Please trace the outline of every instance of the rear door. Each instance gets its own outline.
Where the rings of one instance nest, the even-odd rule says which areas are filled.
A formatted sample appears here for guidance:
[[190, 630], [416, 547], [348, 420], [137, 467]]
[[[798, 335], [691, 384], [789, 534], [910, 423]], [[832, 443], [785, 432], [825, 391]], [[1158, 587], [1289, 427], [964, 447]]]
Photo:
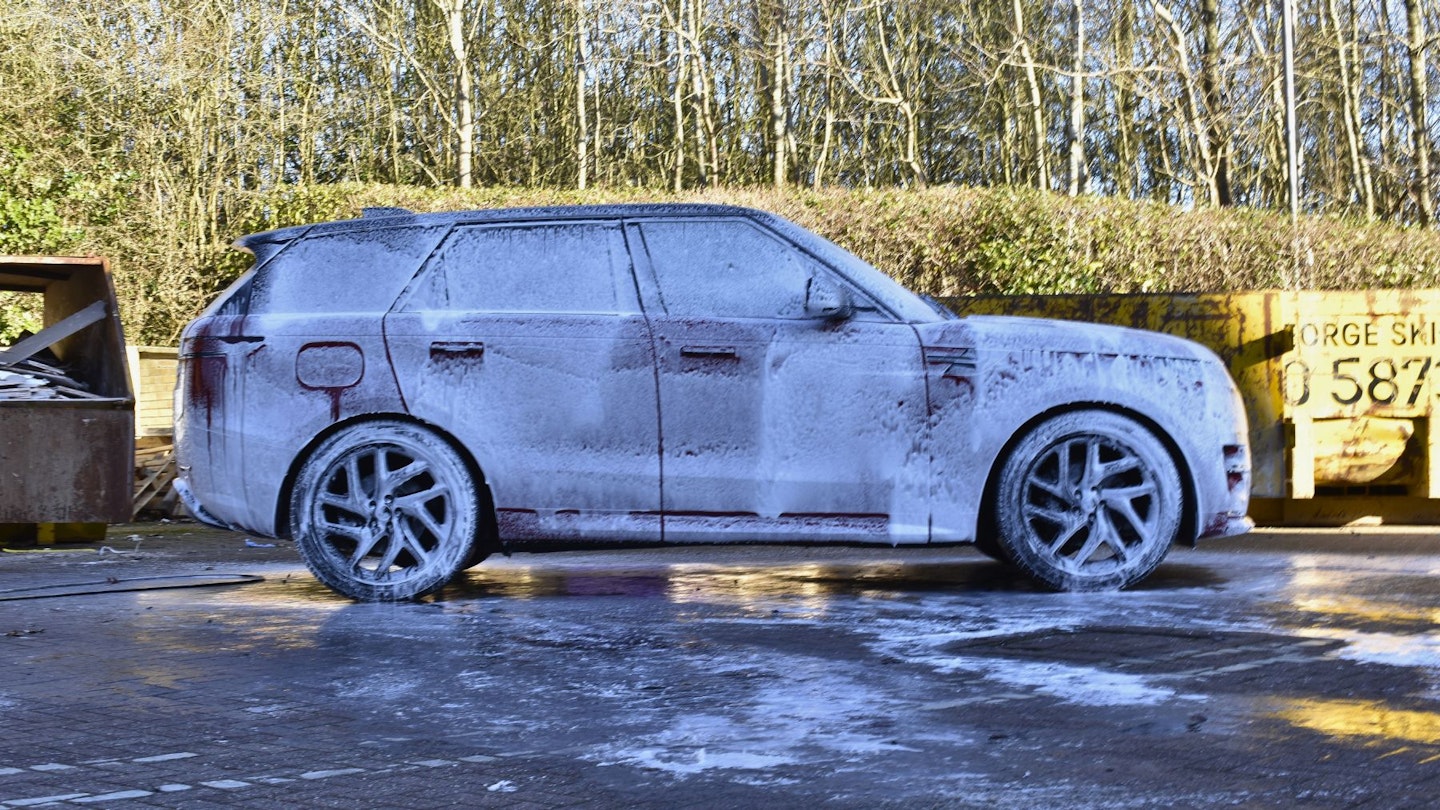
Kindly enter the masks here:
[[494, 496], [502, 537], [509, 539], [659, 539], [658, 410], [650, 336], [639, 306], [621, 225], [608, 221], [568, 222], [456, 226], [385, 321], [386, 341], [408, 412], [453, 433], [476, 456]]

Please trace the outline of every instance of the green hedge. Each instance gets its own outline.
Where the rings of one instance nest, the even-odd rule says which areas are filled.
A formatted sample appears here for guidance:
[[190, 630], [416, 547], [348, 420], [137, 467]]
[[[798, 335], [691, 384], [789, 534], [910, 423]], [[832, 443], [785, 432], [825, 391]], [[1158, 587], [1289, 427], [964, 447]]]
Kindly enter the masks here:
[[[642, 189], [605, 189], [586, 192], [513, 188], [456, 189], [346, 184], [276, 189], [247, 200], [248, 216], [226, 224], [231, 236], [295, 224], [354, 217], [366, 206], [396, 206], [424, 212], [510, 206], [626, 202], [694, 201], [737, 204], [771, 210], [831, 238], [917, 290], [942, 297], [980, 293], [1215, 292], [1272, 288], [1354, 289], [1440, 286], [1440, 232], [1323, 217], [1304, 217], [1293, 229], [1287, 217], [1246, 209], [1183, 210], [1159, 204], [1094, 197], [1072, 198], [1016, 188], [932, 188], [920, 190], [804, 190], [730, 189], [674, 194]], [[103, 243], [104, 230], [88, 232], [85, 247], [113, 257], [128, 334], [142, 342], [174, 342], [181, 326], [243, 269], [249, 259], [219, 244], [202, 248], [182, 262], [163, 235], [130, 234], [119, 252]]]

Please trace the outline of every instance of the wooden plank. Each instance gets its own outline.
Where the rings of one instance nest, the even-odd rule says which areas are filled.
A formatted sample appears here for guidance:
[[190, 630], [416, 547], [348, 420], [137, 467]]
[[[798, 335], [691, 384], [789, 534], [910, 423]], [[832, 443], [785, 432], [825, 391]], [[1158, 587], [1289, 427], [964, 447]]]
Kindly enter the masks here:
[[105, 397], [82, 390], [61, 385], [55, 385], [51, 388], [57, 391], [69, 398], [74, 399], [105, 399]]
[[13, 368], [27, 373], [35, 371], [51, 374], [64, 376], [64, 370], [44, 363], [32, 358], [13, 364]]
[[40, 380], [47, 381], [54, 384], [73, 388], [83, 388], [84, 386], [73, 378], [62, 374], [54, 374], [40, 371], [26, 370], [18, 373]]
[[164, 444], [145, 448], [137, 449], [136, 454], [137, 458], [149, 456], [159, 456], [173, 452], [174, 448], [173, 444]]
[[28, 359], [37, 353], [105, 318], [107, 310], [106, 301], [95, 301], [91, 305], [32, 335], [19, 341], [7, 349], [0, 351], [0, 366], [11, 366]]

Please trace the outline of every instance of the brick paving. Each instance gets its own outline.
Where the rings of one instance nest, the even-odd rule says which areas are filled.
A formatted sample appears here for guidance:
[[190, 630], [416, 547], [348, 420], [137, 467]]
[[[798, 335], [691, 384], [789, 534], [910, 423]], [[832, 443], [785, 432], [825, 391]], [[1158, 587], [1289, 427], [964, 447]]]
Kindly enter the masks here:
[[[1440, 532], [1269, 532], [1174, 554], [1143, 588], [1119, 594], [1047, 595], [967, 548], [897, 552], [856, 549], [702, 548], [533, 555], [488, 561], [429, 603], [355, 605], [314, 584], [286, 542], [264, 549], [240, 536], [179, 523], [117, 527], [95, 548], [0, 553], [0, 808], [17, 807], [885, 807], [1429, 807], [1440, 790], [1440, 592]], [[255, 584], [215, 584], [239, 573], [264, 577]], [[67, 594], [19, 600], [42, 586]]]

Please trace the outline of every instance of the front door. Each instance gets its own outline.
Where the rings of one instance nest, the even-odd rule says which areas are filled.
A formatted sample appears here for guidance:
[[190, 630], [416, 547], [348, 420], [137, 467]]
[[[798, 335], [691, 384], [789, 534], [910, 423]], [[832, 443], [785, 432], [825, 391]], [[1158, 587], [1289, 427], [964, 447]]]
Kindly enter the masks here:
[[[918, 338], [910, 325], [897, 322], [825, 266], [773, 233], [742, 219], [674, 220], [632, 225], [632, 247], [644, 261], [639, 273], [657, 359], [661, 421], [662, 506], [666, 541], [713, 540], [718, 535], [734, 541], [818, 541], [924, 542], [928, 537], [926, 473], [929, 465], [922, 439], [926, 402]], [[828, 320], [806, 315], [806, 290], [816, 283], [845, 288], [859, 306], [850, 318]]]

